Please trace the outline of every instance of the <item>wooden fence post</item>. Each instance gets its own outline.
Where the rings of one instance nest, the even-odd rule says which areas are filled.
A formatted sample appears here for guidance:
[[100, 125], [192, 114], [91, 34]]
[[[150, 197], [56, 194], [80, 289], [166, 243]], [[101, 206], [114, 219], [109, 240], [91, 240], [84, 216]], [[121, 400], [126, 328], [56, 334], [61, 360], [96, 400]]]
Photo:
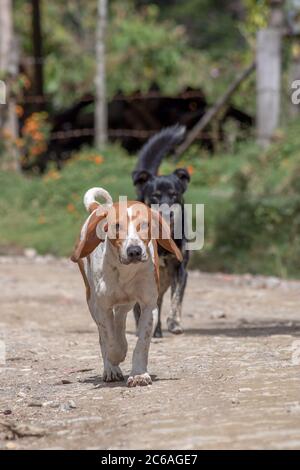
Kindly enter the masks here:
[[[34, 61], [34, 94], [39, 97], [43, 98], [44, 94], [44, 75], [43, 52], [43, 38], [41, 24], [41, 0], [31, 0], [32, 12], [32, 41]], [[44, 105], [43, 101], [35, 104], [35, 108], [39, 111], [43, 109]]]
[[107, 108], [106, 85], [106, 69], [105, 62], [106, 56], [105, 52], [106, 50], [105, 43], [106, 39], [107, 17], [107, 0], [98, 0], [98, 13], [96, 37], [96, 76], [95, 81], [96, 89], [95, 112], [95, 145], [98, 147], [103, 146], [107, 141]]
[[215, 117], [220, 111], [228, 102], [232, 96], [244, 80], [248, 78], [255, 69], [255, 62], [254, 62], [239, 75], [235, 79], [230, 85], [222, 96], [217, 100], [213, 106], [209, 108], [201, 118], [187, 134], [185, 139], [183, 143], [176, 148], [175, 155], [175, 160], [179, 160], [180, 157], [197, 138], [200, 134]]
[[292, 95], [294, 91], [292, 87], [293, 82], [300, 79], [300, 43], [298, 38], [293, 40], [292, 48], [292, 52], [291, 65], [290, 65], [288, 81], [289, 87], [288, 91], [290, 96], [289, 112], [289, 116], [292, 118], [299, 116], [300, 112], [300, 108], [299, 104], [294, 104], [292, 101]]
[[[16, 145], [16, 140], [18, 136], [18, 121], [16, 113], [16, 103], [11, 91], [11, 84], [16, 78], [18, 71], [18, 47], [14, 32], [13, 23], [12, 0], [0, 0], [0, 77], [4, 79], [6, 91], [6, 104], [2, 104], [0, 110], [0, 138], [7, 142], [7, 154], [1, 164], [2, 169], [8, 169], [16, 171], [20, 170], [19, 157]], [[8, 137], [2, 138], [6, 131]]]
[[257, 67], [257, 139], [259, 144], [263, 147], [269, 146], [275, 131], [278, 127], [280, 122], [280, 114], [281, 102], [280, 98], [281, 92], [282, 33], [283, 21], [283, 8], [284, 0], [269, 0], [270, 6], [270, 19], [268, 28], [258, 32], [257, 37], [256, 65]]

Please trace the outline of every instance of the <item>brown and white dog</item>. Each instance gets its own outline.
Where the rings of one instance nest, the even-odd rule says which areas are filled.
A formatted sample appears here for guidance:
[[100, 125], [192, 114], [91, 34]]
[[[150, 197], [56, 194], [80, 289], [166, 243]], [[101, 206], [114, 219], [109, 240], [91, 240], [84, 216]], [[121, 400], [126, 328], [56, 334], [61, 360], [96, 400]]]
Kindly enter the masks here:
[[[88, 307], [92, 316], [98, 327], [100, 343], [104, 366], [103, 380], [108, 382], [123, 380], [123, 375], [119, 366], [125, 359], [127, 351], [127, 343], [125, 330], [127, 314], [137, 302], [141, 307], [141, 315], [137, 333], [138, 339], [133, 354], [131, 373], [127, 381], [128, 387], [151, 384], [151, 378], [147, 371], [148, 355], [154, 321], [157, 317], [157, 302], [159, 286], [159, 266], [157, 250], [157, 243], [172, 253], [181, 261], [182, 254], [170, 236], [170, 229], [159, 213], [152, 210], [143, 203], [135, 201], [113, 203], [110, 195], [103, 188], [92, 188], [85, 194], [84, 203], [90, 215], [82, 227], [80, 238], [71, 259], [78, 264], [85, 283]], [[102, 196], [107, 202], [103, 205], [99, 204], [95, 199]]]

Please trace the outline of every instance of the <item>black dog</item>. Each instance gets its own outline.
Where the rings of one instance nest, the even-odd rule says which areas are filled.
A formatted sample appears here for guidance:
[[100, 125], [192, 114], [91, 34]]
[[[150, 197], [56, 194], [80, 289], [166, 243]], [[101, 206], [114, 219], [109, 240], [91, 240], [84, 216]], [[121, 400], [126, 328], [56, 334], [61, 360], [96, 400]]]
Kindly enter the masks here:
[[[171, 286], [171, 311], [167, 321], [168, 330], [174, 334], [182, 334], [181, 317], [182, 302], [187, 280], [187, 265], [189, 257], [188, 251], [185, 249], [186, 241], [184, 237], [184, 223], [183, 194], [186, 190], [190, 180], [190, 176], [186, 169], [177, 169], [171, 174], [167, 176], [157, 176], [158, 170], [164, 156], [172, 150], [174, 146], [182, 141], [185, 134], [185, 127], [177, 125], [165, 129], [153, 136], [141, 150], [139, 155], [137, 167], [132, 175], [133, 181], [136, 188], [139, 201], [143, 202], [150, 207], [153, 204], [164, 204], [165, 207], [170, 207], [177, 203], [181, 209], [179, 216], [181, 220], [175, 222], [181, 223], [183, 237], [177, 238], [173, 233], [175, 218], [174, 212], [169, 213], [172, 235], [183, 256], [183, 260], [181, 263], [171, 254], [162, 248], [159, 248], [160, 266], [160, 288], [158, 300], [159, 317], [156, 329], [154, 333], [154, 337], [162, 337], [161, 320], [161, 310], [163, 297], [167, 289]], [[140, 309], [138, 303], [134, 309], [135, 319], [138, 324], [140, 314]]]

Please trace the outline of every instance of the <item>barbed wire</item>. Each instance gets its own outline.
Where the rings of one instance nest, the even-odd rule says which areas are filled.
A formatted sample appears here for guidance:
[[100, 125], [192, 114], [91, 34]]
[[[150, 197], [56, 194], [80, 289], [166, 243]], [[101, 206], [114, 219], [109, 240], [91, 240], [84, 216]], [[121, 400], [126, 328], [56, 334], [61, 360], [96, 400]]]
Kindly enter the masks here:
[[[115, 138], [122, 137], [126, 137], [146, 139], [150, 137], [159, 131], [158, 129], [154, 130], [144, 130], [122, 129], [108, 129], [108, 136]], [[84, 128], [82, 129], [69, 129], [71, 130], [53, 132], [50, 136], [50, 141], [59, 140], [63, 140], [81, 137], [89, 137], [94, 136], [94, 128]], [[199, 137], [204, 138], [214, 138], [215, 134], [211, 132], [202, 132]]]
[[[148, 92], [144, 94], [135, 94], [126, 96], [124, 95], [117, 95], [110, 99], [109, 98], [107, 103], [117, 101], [125, 101], [129, 102], [131, 101], [153, 99], [157, 98], [162, 99], [187, 100], [193, 98], [200, 98], [204, 99], [204, 95], [199, 91], [191, 91], [193, 90], [181, 93], [177, 95], [165, 95], [158, 91]], [[30, 103], [34, 104], [39, 103], [48, 103], [52, 102], [53, 98], [48, 95], [31, 95], [23, 97], [21, 100], [17, 101], [19, 105]], [[89, 102], [94, 100], [94, 96], [85, 96], [78, 99], [78, 103], [81, 102]]]
[[[199, 90], [188, 90], [175, 95], [166, 95], [161, 92], [156, 90], [145, 93], [137, 92], [127, 96], [125, 95], [118, 94], [113, 97], [108, 99], [108, 103], [119, 101], [128, 102], [150, 100], [152, 99], [173, 100], [205, 99], [204, 94]], [[111, 138], [128, 138], [147, 139], [160, 130], [158, 129], [153, 129], [149, 130], [143, 129], [108, 129], [108, 136]], [[84, 137], [94, 137], [94, 128], [83, 128], [81, 129], [71, 129], [53, 132], [50, 135], [50, 141], [73, 139]], [[18, 105], [35, 104], [45, 104], [53, 102], [53, 96], [49, 95], [31, 95], [29, 96], [25, 96], [18, 100]], [[33, 64], [38, 63], [40, 64], [45, 62], [48, 58], [36, 58], [32, 56], [29, 56], [22, 59], [24, 63]], [[93, 95], [87, 93], [85, 96], [78, 98], [76, 104], [87, 102], [93, 102], [95, 99]], [[215, 139], [216, 135], [211, 132], [204, 132], [199, 135], [199, 138], [211, 138]]]

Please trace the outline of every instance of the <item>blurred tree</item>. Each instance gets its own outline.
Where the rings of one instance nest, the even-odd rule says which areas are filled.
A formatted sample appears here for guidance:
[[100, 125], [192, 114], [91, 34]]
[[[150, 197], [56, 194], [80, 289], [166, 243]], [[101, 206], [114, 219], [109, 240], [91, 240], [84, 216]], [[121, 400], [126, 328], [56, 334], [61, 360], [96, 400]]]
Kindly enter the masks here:
[[153, 84], [166, 94], [174, 94], [188, 86], [195, 87], [203, 87], [211, 90], [212, 83], [210, 73], [213, 66], [205, 52], [200, 52], [194, 49], [189, 45], [185, 28], [171, 20], [163, 21], [159, 18], [159, 8], [154, 4], [141, 9], [134, 8], [134, 2], [126, 1], [113, 1], [112, 6], [112, 13], [109, 26], [108, 45], [108, 74], [110, 78], [108, 84], [108, 89], [110, 96], [119, 91], [129, 94], [137, 90], [145, 93]]
[[7, 73], [9, 69], [11, 51], [13, 38], [12, 37], [13, 32], [12, 23], [12, 5], [10, 0], [0, 0], [0, 9], [1, 13], [0, 18], [0, 53], [0, 69], [2, 73]]
[[269, 10], [267, 0], [244, 0], [246, 11], [245, 21], [239, 23], [239, 28], [243, 36], [254, 51], [256, 44], [256, 34], [258, 30], [266, 27], [268, 22], [268, 18]]
[[15, 170], [19, 170], [18, 156], [15, 144], [18, 134], [18, 129], [15, 108], [16, 104], [12, 92], [13, 82], [16, 77], [18, 64], [17, 51], [17, 45], [14, 33], [13, 23], [12, 4], [12, 0], [0, 0], [0, 79], [4, 80], [7, 91], [6, 95], [7, 105], [0, 105], [0, 124], [1, 144], [5, 143], [9, 150], [9, 160], [2, 162], [2, 166]]
[[[92, 91], [95, 72], [95, 33], [97, 6], [97, 1], [89, 2], [82, 0], [66, 0], [62, 2], [58, 0], [51, 0], [51, 2], [43, 2], [43, 57], [42, 61], [44, 65], [44, 94], [51, 96], [50, 107], [59, 108], [73, 102], [88, 91]], [[22, 52], [21, 63], [33, 83], [34, 71], [32, 66], [34, 59], [34, 54], [32, 40], [32, 5], [30, 0], [14, 0], [15, 9], [14, 9], [16, 29], [21, 38]], [[80, 66], [77, 65], [80, 59]]]
[[106, 53], [105, 55], [106, 47], [107, 12], [107, 0], [98, 0], [98, 8], [96, 38], [96, 72], [95, 87], [96, 91], [95, 96], [96, 96], [95, 109], [95, 144], [99, 147], [104, 145], [107, 140], [107, 108], [106, 85]]
[[[215, 68], [215, 64], [204, 50], [200, 52], [190, 46], [185, 28], [171, 20], [163, 21], [159, 18], [159, 8], [154, 5], [136, 9], [135, 0], [111, 0], [109, 4], [110, 16], [107, 32], [107, 91], [109, 97], [120, 91], [127, 94], [137, 90], [148, 91], [154, 82], [160, 87], [163, 93], [175, 93], [187, 86], [199, 87], [203, 85], [208, 93], [213, 91], [216, 81], [211, 79], [211, 70]], [[97, 9], [97, 2], [87, 2], [83, 0], [54, 0], [43, 3], [43, 42], [44, 64], [44, 92], [51, 97], [51, 104], [56, 108], [68, 105], [85, 94], [93, 91], [94, 78], [96, 73], [95, 44]], [[21, 38], [23, 59], [28, 74], [33, 75], [30, 58], [34, 55], [30, 34], [32, 9], [28, 0], [15, 0], [15, 12], [16, 26]], [[77, 64], [80, 59], [80, 68]]]
[[300, 0], [287, 0], [286, 4], [287, 12], [287, 18], [288, 28], [291, 33], [296, 35], [291, 39], [291, 47], [290, 62], [288, 72], [287, 83], [289, 102], [289, 117], [295, 118], [299, 116], [300, 112], [300, 106], [297, 104], [293, 104], [292, 100], [292, 96], [294, 89], [292, 86], [293, 82], [300, 79], [300, 41], [299, 37], [300, 27]]
[[[257, 27], [257, 18], [263, 18], [260, 13], [265, 0], [187, 0], [183, 2], [178, 0], [109, 0], [109, 22], [107, 28], [107, 95], [109, 99], [118, 92], [129, 94], [138, 90], [146, 92], [153, 87], [159, 87], [162, 93], [175, 94], [187, 87], [202, 88], [212, 103], [218, 95], [223, 93], [236, 74], [252, 60], [252, 52], [247, 43], [249, 37], [254, 40]], [[50, 97], [49, 110], [67, 106], [83, 96], [95, 90], [96, 63], [95, 56], [95, 41], [97, 18], [97, 0], [90, 2], [83, 0], [51, 0], [51, 2], [43, 2], [43, 31], [44, 93]], [[31, 59], [34, 54], [30, 33], [32, 13], [31, 0], [14, 0], [16, 27], [21, 39], [22, 51], [22, 64], [30, 78], [34, 76]], [[250, 82], [233, 99], [236, 105], [253, 111], [253, 99], [254, 83]]]
[[215, 59], [221, 59], [225, 51], [231, 51], [242, 50], [245, 44], [239, 30], [239, 21], [243, 20], [245, 16], [245, 4], [244, 0], [184, 0], [136, 0], [136, 5], [144, 5], [155, 4], [159, 6], [161, 10], [161, 17], [167, 20], [171, 18], [186, 27], [190, 45], [193, 47], [207, 51]]
[[282, 102], [281, 97], [282, 67], [282, 50], [283, 30], [285, 23], [284, 4], [286, 0], [266, 0], [269, 7], [268, 18], [268, 27], [258, 31], [257, 36], [256, 59], [257, 104], [256, 120], [257, 122], [257, 142], [263, 147], [267, 147], [271, 142], [274, 135], [280, 123]]
[[[43, 38], [41, 28], [41, 4], [40, 0], [31, 0], [32, 10], [32, 36], [33, 50], [34, 72], [34, 94], [43, 98], [44, 92], [44, 75], [43, 70], [44, 66], [43, 59]], [[37, 107], [41, 110], [41, 104]]]

